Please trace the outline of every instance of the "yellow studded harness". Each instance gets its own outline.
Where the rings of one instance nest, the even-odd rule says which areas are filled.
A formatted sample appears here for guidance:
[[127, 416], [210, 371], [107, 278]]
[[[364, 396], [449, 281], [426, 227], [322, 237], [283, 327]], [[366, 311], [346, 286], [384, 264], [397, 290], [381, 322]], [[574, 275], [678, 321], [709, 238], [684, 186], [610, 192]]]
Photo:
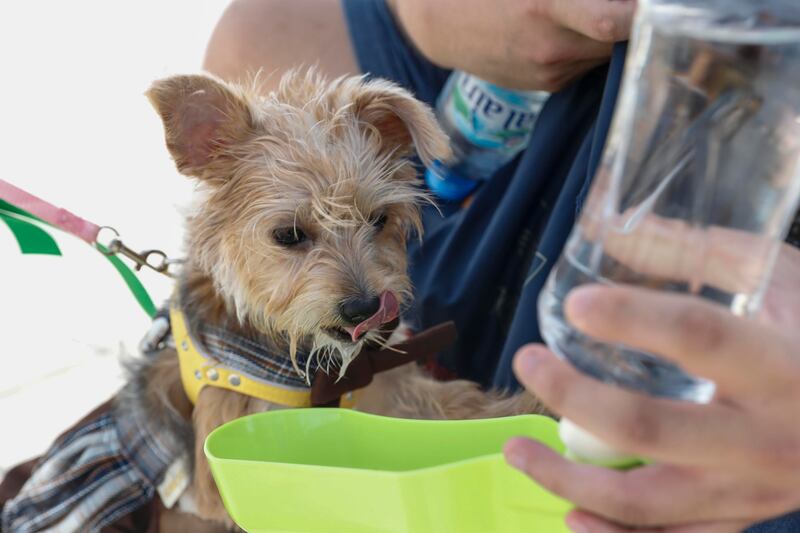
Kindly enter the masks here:
[[169, 310], [169, 319], [172, 337], [178, 354], [181, 378], [185, 393], [192, 403], [196, 403], [201, 390], [208, 386], [234, 391], [272, 403], [292, 408], [322, 406], [354, 407], [360, 391], [372, 381], [374, 374], [414, 361], [426, 359], [450, 345], [455, 339], [455, 328], [452, 322], [441, 324], [415, 335], [405, 342], [386, 348], [366, 346], [348, 367], [344, 376], [330, 375], [313, 365], [300, 353], [298, 363], [300, 368], [308, 368], [308, 376], [299, 376], [287, 354], [277, 352], [265, 340], [246, 337], [210, 326], [203, 326], [200, 332], [190, 331], [190, 322], [177, 302], [173, 301]]

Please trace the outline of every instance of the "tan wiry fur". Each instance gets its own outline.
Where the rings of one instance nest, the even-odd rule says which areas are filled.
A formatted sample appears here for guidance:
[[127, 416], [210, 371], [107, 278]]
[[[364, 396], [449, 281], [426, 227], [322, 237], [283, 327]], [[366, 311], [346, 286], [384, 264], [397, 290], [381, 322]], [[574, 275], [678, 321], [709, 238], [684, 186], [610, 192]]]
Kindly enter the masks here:
[[[429, 109], [404, 90], [388, 82], [354, 77], [325, 81], [313, 72], [288, 74], [274, 93], [261, 97], [254, 88], [232, 86], [208, 76], [177, 76], [156, 82], [147, 94], [165, 123], [166, 142], [180, 172], [198, 179], [198, 198], [187, 221], [187, 261], [181, 283], [184, 302], [199, 319], [238, 331], [254, 330], [286, 345], [288, 358], [301, 347], [341, 369], [356, 355], [365, 341], [345, 342], [328, 332], [345, 325], [338, 310], [340, 302], [355, 295], [393, 292], [402, 306], [411, 301], [412, 288], [407, 275], [406, 241], [411, 234], [421, 235], [419, 204], [424, 200], [410, 156], [416, 153], [424, 163], [449, 157], [448, 142]], [[379, 376], [363, 393], [358, 408], [375, 413], [417, 418], [478, 418], [542, 411], [534, 399], [526, 395], [510, 397], [481, 391], [476, 385], [462, 381], [443, 383], [432, 380], [412, 364]], [[279, 407], [222, 389], [204, 388], [191, 414], [195, 435], [195, 472], [190, 492], [200, 516], [232, 526], [221, 502], [202, 451], [204, 439], [216, 427], [240, 416]], [[175, 363], [161, 363], [158, 373], [159, 386], [172, 390], [180, 383]], [[308, 237], [291, 248], [276, 242], [275, 231], [287, 228]], [[370, 332], [365, 340], [376, 340], [377, 332]], [[173, 352], [162, 356], [174, 360]]]
[[548, 414], [542, 405], [530, 394], [507, 395], [497, 391], [483, 391], [475, 383], [464, 380], [442, 382], [434, 380], [423, 370], [414, 364], [401, 367], [375, 376], [373, 383], [363, 391], [357, 406], [359, 410], [392, 417], [420, 419], [473, 419], [502, 417], [523, 414]]

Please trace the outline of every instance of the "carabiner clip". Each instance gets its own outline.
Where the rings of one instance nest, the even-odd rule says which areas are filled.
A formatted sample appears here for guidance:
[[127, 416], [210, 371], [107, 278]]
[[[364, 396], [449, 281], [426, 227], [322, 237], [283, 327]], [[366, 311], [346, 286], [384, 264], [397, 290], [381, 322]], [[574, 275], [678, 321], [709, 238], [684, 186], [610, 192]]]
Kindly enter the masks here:
[[170, 260], [164, 252], [156, 249], [137, 252], [126, 246], [119, 238], [119, 233], [113, 228], [105, 226], [100, 229], [107, 229], [113, 232], [116, 238], [113, 239], [105, 246], [108, 251], [106, 255], [113, 255], [120, 254], [135, 262], [134, 270], [138, 272], [145, 266], [157, 272], [170, 277], [175, 277], [169, 270], [172, 264], [178, 264], [184, 262], [181, 260]]

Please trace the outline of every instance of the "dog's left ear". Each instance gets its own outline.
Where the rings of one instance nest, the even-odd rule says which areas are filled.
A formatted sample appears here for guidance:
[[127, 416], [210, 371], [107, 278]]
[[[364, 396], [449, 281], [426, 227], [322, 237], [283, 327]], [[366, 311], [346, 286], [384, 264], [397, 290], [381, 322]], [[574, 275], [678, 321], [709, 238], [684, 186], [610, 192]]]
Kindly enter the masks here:
[[424, 103], [416, 99], [407, 91], [389, 82], [381, 80], [373, 80], [365, 83], [355, 97], [353, 109], [358, 120], [366, 124], [380, 135], [382, 151], [396, 151], [400, 156], [415, 151], [425, 165], [429, 165], [435, 160], [446, 160], [452, 155], [448, 138], [439, 125], [431, 109]]
[[180, 172], [186, 175], [204, 179], [219, 179], [227, 176], [216, 175], [213, 163], [232, 157], [237, 145], [247, 140], [253, 133], [253, 120], [250, 106], [243, 95], [223, 82], [206, 75], [180, 75], [156, 81], [146, 94], [163, 121], [167, 146]]

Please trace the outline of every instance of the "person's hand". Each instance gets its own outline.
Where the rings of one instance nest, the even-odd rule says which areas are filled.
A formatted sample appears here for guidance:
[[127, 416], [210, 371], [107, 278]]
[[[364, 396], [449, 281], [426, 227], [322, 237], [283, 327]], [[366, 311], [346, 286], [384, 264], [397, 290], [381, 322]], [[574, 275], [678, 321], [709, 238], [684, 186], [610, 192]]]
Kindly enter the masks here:
[[557, 91], [592, 68], [608, 61], [613, 43], [628, 38], [636, 0], [497, 0], [490, 2], [482, 0], [389, 0], [389, 4], [403, 29], [417, 48], [432, 62], [444, 67], [463, 70], [503, 87], [514, 89]]
[[[507, 460], [550, 490], [575, 503], [579, 509], [568, 516], [567, 523], [574, 531], [601, 532], [627, 531], [632, 526], [641, 531], [696, 532], [737, 532], [748, 525], [800, 509], [800, 326], [800, 250], [783, 247], [759, 319], [737, 318], [726, 309], [691, 297], [630, 288], [583, 287], [572, 292], [566, 300], [566, 316], [575, 327], [593, 337], [642, 349], [673, 361], [692, 373], [716, 381], [718, 394], [709, 405], [699, 405], [644, 396], [595, 381], [574, 370], [541, 345], [522, 348], [515, 359], [515, 370], [521, 382], [551, 409], [568, 418], [617, 449], [651, 459], [656, 463], [625, 472], [571, 463], [541, 444], [523, 439], [510, 440], [505, 449]], [[738, 263], [735, 253], [729, 257], [729, 269]]]

